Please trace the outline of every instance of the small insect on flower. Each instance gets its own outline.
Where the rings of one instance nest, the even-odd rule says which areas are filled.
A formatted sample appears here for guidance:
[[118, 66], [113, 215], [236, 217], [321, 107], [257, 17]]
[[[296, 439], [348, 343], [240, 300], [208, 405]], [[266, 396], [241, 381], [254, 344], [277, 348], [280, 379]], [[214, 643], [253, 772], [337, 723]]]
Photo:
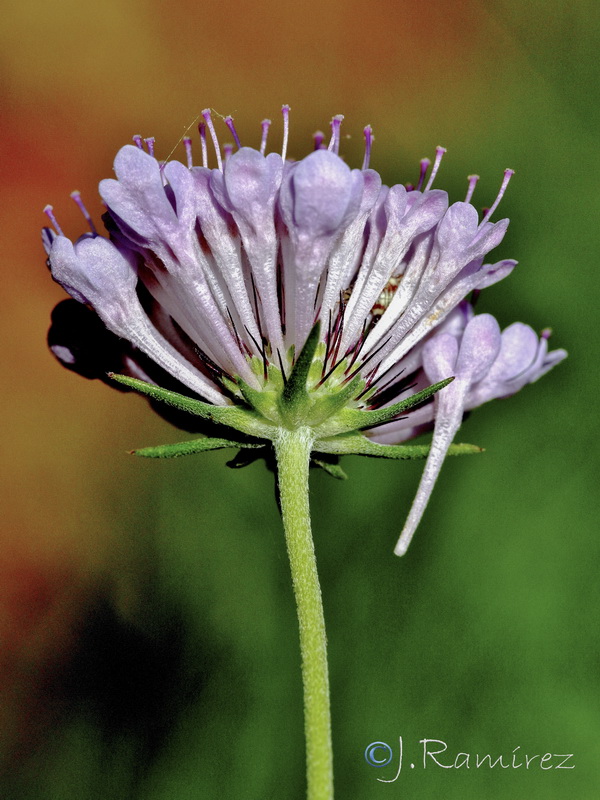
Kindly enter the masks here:
[[388, 308], [392, 300], [394, 295], [400, 284], [402, 277], [403, 276], [400, 275], [396, 276], [392, 276], [377, 299], [371, 310], [371, 315], [375, 318], [380, 318]]
[[[361, 169], [350, 169], [339, 156], [341, 115], [333, 117], [329, 145], [322, 134], [315, 134], [313, 151], [299, 161], [288, 161], [289, 106], [284, 106], [281, 150], [266, 154], [271, 120], [262, 121], [259, 148], [243, 147], [231, 116], [224, 120], [235, 144], [221, 147], [210, 110], [202, 111], [199, 166], [191, 138], [184, 138], [185, 162], [156, 160], [154, 139], [137, 137], [116, 154], [114, 178], [101, 181], [100, 194], [107, 208], [104, 233], [99, 233], [77, 192], [73, 196], [91, 230], [73, 242], [63, 234], [50, 206], [45, 210], [53, 226], [42, 233], [53, 276], [73, 298], [55, 308], [49, 339], [53, 353], [67, 368], [148, 395], [175, 423], [206, 435], [191, 442], [137, 451], [140, 455], [165, 457], [221, 447], [254, 448], [263, 454], [286, 430], [307, 430], [314, 462], [331, 470], [336, 457], [348, 453], [394, 458], [427, 457], [423, 478], [396, 552], [403, 554], [421, 517], [446, 454], [480, 451], [471, 445], [451, 445], [465, 412], [496, 397], [505, 397], [536, 380], [567, 355], [561, 349], [548, 353], [546, 334], [539, 338], [530, 327], [517, 322], [502, 331], [490, 314], [476, 315], [465, 298], [508, 276], [517, 262], [507, 259], [485, 264], [485, 256], [503, 240], [509, 220], [491, 221], [513, 173], [506, 169], [498, 195], [481, 217], [471, 202], [478, 176], [469, 176], [465, 200], [449, 204], [446, 192], [433, 188], [445, 151], [439, 146], [433, 163], [423, 158], [416, 185], [386, 185], [369, 165], [373, 139], [370, 125], [364, 129], [365, 153]], [[433, 428], [432, 446], [403, 443]], [[213, 167], [209, 166], [209, 140], [214, 150]]]

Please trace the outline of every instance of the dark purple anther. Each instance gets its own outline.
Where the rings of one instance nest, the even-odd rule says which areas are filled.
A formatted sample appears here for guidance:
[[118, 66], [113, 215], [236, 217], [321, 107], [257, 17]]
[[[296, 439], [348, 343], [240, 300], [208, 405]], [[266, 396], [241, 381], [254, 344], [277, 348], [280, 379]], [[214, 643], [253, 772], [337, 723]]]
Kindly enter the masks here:
[[91, 232], [95, 235], [97, 235], [97, 230], [92, 219], [83, 202], [79, 191], [72, 191], [71, 196], [89, 225]]
[[206, 124], [203, 122], [199, 124], [198, 128], [201, 141], [202, 163], [203, 167], [206, 168], [208, 167], [208, 155], [207, 151], [206, 130]]
[[440, 146], [436, 147], [436, 155], [433, 167], [427, 184], [424, 191], [428, 191], [430, 190], [439, 169], [443, 156], [446, 152], [446, 149]]
[[426, 158], [422, 158], [420, 162], [420, 172], [416, 190], [420, 191], [423, 185], [427, 171], [431, 163], [430, 159]]
[[284, 128], [281, 159], [285, 162], [286, 158], [288, 141], [289, 135], [289, 119], [290, 107], [288, 104], [284, 104], [281, 109], [283, 117], [284, 124]]
[[201, 112], [211, 136], [218, 164], [218, 169], [222, 171], [222, 159], [218, 140], [212, 119], [211, 113], [210, 109], [205, 109]]
[[374, 138], [372, 133], [372, 129], [371, 125], [367, 125], [364, 129], [363, 132], [365, 140], [365, 152], [362, 166], [362, 170], [366, 170], [369, 166], [372, 144]]
[[318, 130], [313, 134], [314, 148], [315, 152], [317, 150], [324, 149], [324, 144], [325, 136], [322, 131]]
[[185, 148], [186, 154], [187, 165], [190, 170], [193, 166], [192, 147], [192, 143], [190, 137], [185, 137], [182, 139]]
[[48, 217], [51, 223], [54, 227], [56, 231], [60, 236], [64, 235], [59, 225], [53, 212], [53, 206], [48, 205], [44, 208], [44, 212]]
[[268, 133], [271, 123], [271, 119], [264, 119], [261, 124], [262, 132], [260, 150], [261, 155], [265, 155], [267, 141]]
[[333, 117], [330, 124], [332, 132], [332, 136], [327, 150], [334, 152], [337, 156], [339, 154], [340, 136], [340, 132], [341, 126], [344, 116], [338, 114]]
[[500, 189], [496, 198], [494, 202], [490, 208], [486, 211], [484, 217], [482, 221], [484, 222], [488, 220], [491, 216], [499, 204], [513, 175], [514, 175], [514, 170], [510, 169], [506, 169], [504, 172], [504, 177]]
[[241, 147], [240, 140], [235, 127], [233, 118], [231, 116], [227, 116], [223, 119], [225, 123], [233, 135], [234, 141], [238, 149]]

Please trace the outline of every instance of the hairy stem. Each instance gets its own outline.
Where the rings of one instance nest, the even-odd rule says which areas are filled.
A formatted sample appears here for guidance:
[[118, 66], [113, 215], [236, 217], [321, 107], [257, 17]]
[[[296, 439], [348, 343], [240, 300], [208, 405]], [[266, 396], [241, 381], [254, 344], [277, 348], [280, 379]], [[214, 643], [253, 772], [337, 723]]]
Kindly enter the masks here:
[[308, 489], [309, 468], [312, 435], [308, 427], [291, 430], [282, 429], [275, 443], [280, 501], [299, 622], [303, 680], [307, 773], [307, 800], [333, 800], [333, 777], [329, 691], [325, 623], [311, 528]]

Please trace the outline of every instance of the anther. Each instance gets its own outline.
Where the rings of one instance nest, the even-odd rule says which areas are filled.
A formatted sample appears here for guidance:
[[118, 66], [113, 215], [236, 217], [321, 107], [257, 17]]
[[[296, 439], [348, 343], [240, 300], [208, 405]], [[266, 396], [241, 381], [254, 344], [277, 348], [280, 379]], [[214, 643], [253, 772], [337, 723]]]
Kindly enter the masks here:
[[552, 329], [548, 327], [548, 328], [543, 329], [540, 334], [543, 339], [547, 340], [551, 337], [552, 333]]
[[446, 152], [445, 148], [438, 146], [436, 149], [436, 155], [432, 170], [427, 184], [424, 191], [429, 191], [433, 183], [439, 169], [443, 156]]
[[504, 172], [504, 177], [500, 189], [496, 198], [494, 202], [490, 208], [485, 212], [482, 222], [486, 222], [498, 206], [515, 171], [511, 169], [506, 169]]
[[289, 120], [290, 106], [286, 104], [281, 109], [283, 117], [284, 127], [282, 149], [282, 162], [286, 160], [287, 149], [289, 133]]
[[191, 169], [193, 167], [192, 146], [192, 142], [190, 137], [184, 137], [182, 141], [184, 145], [186, 153], [187, 163], [188, 169]]
[[79, 191], [73, 191], [70, 196], [74, 201], [80, 210], [82, 214], [86, 220], [90, 228], [91, 232], [95, 235], [97, 235], [97, 230], [90, 215], [85, 206], [83, 202]]
[[415, 190], [420, 191], [423, 185], [427, 171], [431, 163], [430, 159], [426, 158], [422, 158], [420, 162], [420, 170], [418, 183]]
[[199, 124], [198, 128], [201, 141], [202, 163], [203, 167], [206, 168], [208, 167], [208, 155], [207, 151], [206, 130], [206, 124], [203, 122]]
[[143, 141], [141, 135], [133, 135], [132, 139], [138, 148], [142, 150], [144, 149], [143, 145]]
[[144, 139], [148, 152], [150, 156], [154, 156], [154, 151], [155, 139], [154, 137], [151, 137]]
[[227, 161], [232, 154], [233, 153], [234, 145], [230, 143], [227, 143], [223, 145], [223, 161]]
[[372, 132], [372, 128], [369, 124], [364, 128], [363, 132], [365, 140], [365, 152], [362, 166], [362, 170], [366, 170], [369, 166], [372, 144], [374, 138]]
[[218, 167], [221, 172], [223, 167], [221, 154], [218, 140], [212, 119], [210, 109], [204, 109], [201, 113], [209, 130], [215, 151]]
[[261, 124], [262, 132], [260, 150], [261, 155], [265, 155], [267, 140], [268, 133], [271, 123], [271, 119], [264, 119]]
[[464, 203], [470, 203], [476, 186], [481, 176], [475, 175], [468, 175], [468, 188], [467, 192]]
[[335, 115], [332, 119], [330, 124], [332, 132], [332, 136], [327, 150], [334, 152], [336, 155], [339, 154], [340, 134], [341, 125], [344, 118], [344, 115]]
[[313, 134], [314, 150], [324, 149], [324, 142], [325, 136], [323, 132], [319, 130]]
[[61, 228], [59, 225], [53, 212], [53, 206], [48, 205], [44, 208], [44, 212], [48, 217], [51, 223], [54, 227], [59, 236], [64, 236]]
[[229, 115], [224, 118], [225, 123], [231, 132], [233, 136], [236, 147], [239, 149], [241, 148], [241, 145], [239, 137], [235, 128], [234, 121], [232, 117]]

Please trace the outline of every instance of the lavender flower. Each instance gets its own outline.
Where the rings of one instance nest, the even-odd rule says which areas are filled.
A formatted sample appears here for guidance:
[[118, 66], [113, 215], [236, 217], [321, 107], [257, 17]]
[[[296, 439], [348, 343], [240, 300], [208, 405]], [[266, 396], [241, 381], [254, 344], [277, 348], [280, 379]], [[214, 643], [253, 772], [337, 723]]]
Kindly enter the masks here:
[[[297, 162], [286, 161], [289, 108], [284, 106], [283, 152], [265, 155], [270, 121], [264, 120], [259, 150], [241, 146], [232, 118], [225, 119], [237, 146], [222, 153], [209, 110], [204, 111], [200, 132], [202, 166], [194, 166], [191, 140], [184, 139], [188, 163], [157, 161], [152, 138], [122, 147], [114, 162], [116, 178], [100, 182], [108, 236], [98, 234], [78, 194], [73, 195], [92, 228], [74, 243], [64, 236], [49, 206], [47, 212], [55, 228], [43, 230], [52, 275], [77, 302], [88, 307], [84, 313], [64, 304], [50, 333], [51, 350], [64, 365], [91, 377], [117, 371], [120, 384], [200, 417], [203, 423], [226, 426], [225, 438], [206, 438], [177, 446], [137, 451], [142, 455], [175, 455], [226, 446], [265, 447], [281, 429], [306, 428], [317, 464], [346, 453], [395, 458], [428, 457], [422, 481], [395, 553], [403, 554], [423, 513], [446, 453], [476, 451], [472, 446], [451, 445], [465, 412], [494, 398], [508, 396], [538, 378], [567, 355], [561, 349], [547, 353], [547, 333], [539, 339], [530, 327], [516, 322], [503, 332], [490, 314], [475, 315], [465, 297], [507, 277], [517, 262], [508, 259], [484, 264], [485, 256], [502, 241], [509, 221], [490, 222], [513, 172], [507, 169], [496, 200], [481, 218], [471, 202], [478, 176], [470, 176], [466, 200], [449, 205], [446, 192], [432, 188], [445, 150], [438, 147], [433, 165], [423, 159], [417, 186], [383, 186], [379, 174], [368, 167], [373, 133], [366, 127], [363, 169], [350, 169], [339, 156], [341, 116], [334, 117], [329, 147], [317, 133], [314, 152]], [[433, 427], [432, 448], [400, 444]], [[214, 146], [217, 168], [208, 168], [207, 131]], [[102, 331], [103, 346], [90, 345], [90, 330]], [[231, 429], [242, 434], [232, 441]]]

